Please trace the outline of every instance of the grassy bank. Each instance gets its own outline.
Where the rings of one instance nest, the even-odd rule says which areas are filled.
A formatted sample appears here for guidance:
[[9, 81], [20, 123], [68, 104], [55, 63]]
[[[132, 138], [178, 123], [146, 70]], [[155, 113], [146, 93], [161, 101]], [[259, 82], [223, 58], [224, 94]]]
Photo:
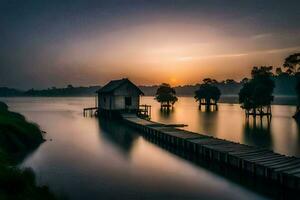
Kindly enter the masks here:
[[44, 141], [42, 133], [37, 125], [27, 122], [25, 118], [20, 114], [9, 111], [7, 105], [1, 102], [0, 103], [0, 199], [20, 199], [25, 200], [44, 199], [46, 200], [56, 198], [51, 194], [46, 186], [37, 186], [34, 174], [30, 169], [20, 170], [15, 165], [21, 161], [28, 153], [36, 148]]

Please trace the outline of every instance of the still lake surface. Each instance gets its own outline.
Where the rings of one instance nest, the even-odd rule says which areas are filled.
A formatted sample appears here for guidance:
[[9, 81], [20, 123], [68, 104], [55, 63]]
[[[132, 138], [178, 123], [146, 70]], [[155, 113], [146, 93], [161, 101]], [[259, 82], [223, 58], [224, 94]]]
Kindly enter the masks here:
[[[20, 167], [31, 167], [36, 174], [38, 183], [48, 185], [55, 193], [64, 195], [73, 200], [82, 199], [227, 199], [265, 199], [266, 197], [237, 182], [214, 173], [210, 170], [195, 164], [165, 150], [143, 138], [138, 132], [113, 121], [100, 121], [96, 118], [83, 118], [81, 109], [94, 106], [94, 98], [86, 98], [0, 98], [0, 100], [6, 102], [12, 110], [22, 113], [30, 120], [40, 125], [41, 129], [47, 132], [46, 137], [47, 141], [23, 161]], [[181, 97], [171, 113], [160, 113], [159, 104], [154, 101], [152, 97], [143, 97], [141, 102], [152, 105], [152, 120], [167, 123], [183, 123], [188, 125], [185, 129], [234, 141], [248, 144], [267, 147], [279, 153], [300, 156], [300, 136], [298, 126], [291, 117], [296, 108], [289, 106], [273, 106], [273, 116], [270, 126], [265, 122], [258, 126], [249, 125], [245, 122], [244, 113], [238, 105], [220, 104], [218, 112], [209, 112], [199, 111], [193, 98], [187, 97]]]

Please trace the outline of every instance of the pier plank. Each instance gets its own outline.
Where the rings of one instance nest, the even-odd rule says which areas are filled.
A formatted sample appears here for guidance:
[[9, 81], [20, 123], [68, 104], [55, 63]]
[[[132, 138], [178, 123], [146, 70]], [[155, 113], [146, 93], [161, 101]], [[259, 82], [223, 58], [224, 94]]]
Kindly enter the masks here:
[[288, 174], [299, 174], [300, 176], [300, 166], [296, 166], [296, 168], [292, 169], [284, 170], [283, 173]]
[[275, 160], [280, 160], [286, 158], [283, 156], [275, 155], [271, 153], [267, 154], [263, 157], [252, 158], [248, 158], [248, 161], [255, 162], [269, 162]]
[[257, 161], [257, 164], [264, 165], [267, 167], [271, 167], [282, 163], [286, 163], [292, 160], [293, 160], [293, 158], [285, 157], [277, 159], [276, 159], [268, 161], [269, 160], [262, 161], [264, 160], [260, 161]]
[[263, 153], [255, 155], [253, 156], [254, 155], [246, 156], [242, 157], [249, 162], [250, 160], [250, 162], [254, 162], [258, 159], [262, 159], [266, 160], [267, 159], [274, 158], [272, 154], [273, 153], [267, 152], [269, 153], [265, 153], [261, 152]]
[[300, 162], [299, 160], [296, 160], [292, 161], [290, 163], [286, 163], [281, 165], [276, 166], [274, 170], [277, 171], [282, 171], [290, 169], [292, 169], [300, 167]]
[[283, 162], [288, 158], [282, 157], [278, 157], [274, 156], [276, 157], [262, 158], [255, 159], [250, 159], [247, 161], [253, 162], [259, 165], [265, 165], [274, 163], [279, 162]]

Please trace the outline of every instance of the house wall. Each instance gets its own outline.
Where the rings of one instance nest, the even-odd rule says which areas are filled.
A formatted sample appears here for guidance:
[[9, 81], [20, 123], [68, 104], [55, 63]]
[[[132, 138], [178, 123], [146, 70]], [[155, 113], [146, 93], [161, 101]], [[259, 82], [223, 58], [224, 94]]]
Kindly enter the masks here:
[[98, 95], [98, 105], [100, 109], [104, 109], [108, 110], [110, 109], [114, 109], [113, 106], [114, 102], [113, 104], [114, 100], [114, 96], [105, 94], [100, 94], [102, 95]]
[[[113, 104], [114, 109], [119, 110], [121, 110], [126, 109], [125, 106], [125, 97], [127, 96], [123, 96], [119, 95], [120, 96], [115, 96], [114, 101], [114, 106]], [[128, 107], [126, 108], [128, 109], [138, 109], [139, 107], [139, 96], [130, 96], [132, 99], [132, 105]]]
[[125, 97], [131, 97], [132, 99], [132, 105], [127, 109], [138, 109], [139, 107], [139, 93], [135, 87], [131, 84], [125, 84], [115, 90], [114, 94], [116, 98], [115, 97], [114, 104], [114, 108], [119, 110], [121, 109], [125, 109]]

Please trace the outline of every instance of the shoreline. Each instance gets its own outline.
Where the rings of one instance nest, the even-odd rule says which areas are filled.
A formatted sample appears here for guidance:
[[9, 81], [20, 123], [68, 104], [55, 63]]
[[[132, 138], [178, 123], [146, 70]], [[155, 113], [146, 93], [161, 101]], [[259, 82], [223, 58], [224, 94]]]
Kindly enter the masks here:
[[50, 191], [48, 187], [44, 185], [40, 186], [37, 185], [34, 172], [30, 169], [19, 169], [18, 164], [23, 161], [25, 157], [38, 148], [42, 143], [46, 141], [43, 136], [43, 134], [38, 125], [27, 121], [25, 117], [18, 113], [10, 111], [5, 103], [0, 102], [0, 199], [44, 199], [53, 200], [57, 198]]

